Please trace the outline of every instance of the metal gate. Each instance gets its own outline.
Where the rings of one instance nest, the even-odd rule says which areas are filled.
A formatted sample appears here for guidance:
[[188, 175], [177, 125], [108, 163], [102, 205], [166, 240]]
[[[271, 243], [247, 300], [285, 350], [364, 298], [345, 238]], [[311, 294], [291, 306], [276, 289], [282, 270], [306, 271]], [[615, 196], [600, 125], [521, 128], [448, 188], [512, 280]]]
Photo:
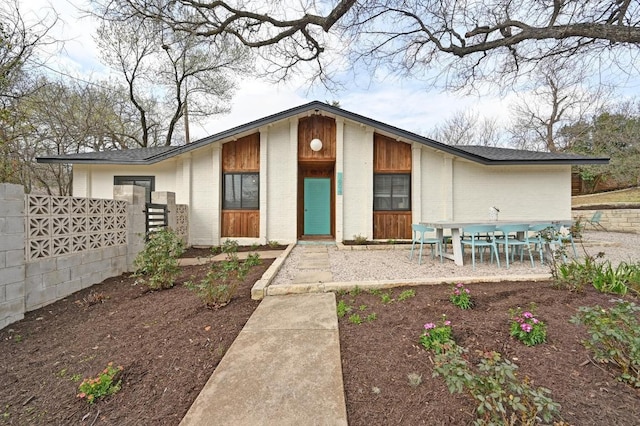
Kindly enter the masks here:
[[145, 228], [147, 236], [151, 232], [153, 232], [168, 226], [168, 212], [167, 205], [164, 204], [146, 203], [145, 214], [146, 218], [145, 222], [146, 228]]

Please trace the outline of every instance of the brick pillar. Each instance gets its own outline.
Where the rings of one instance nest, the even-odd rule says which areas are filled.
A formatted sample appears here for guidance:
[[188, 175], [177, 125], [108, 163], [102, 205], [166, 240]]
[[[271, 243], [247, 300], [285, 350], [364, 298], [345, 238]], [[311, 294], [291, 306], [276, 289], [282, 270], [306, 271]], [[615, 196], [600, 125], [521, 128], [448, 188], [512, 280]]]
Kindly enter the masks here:
[[127, 232], [127, 268], [130, 272], [134, 270], [133, 263], [138, 253], [144, 248], [145, 230], [145, 188], [133, 185], [114, 185], [113, 199], [126, 201], [128, 205]]
[[20, 185], [1, 183], [0, 188], [0, 329], [24, 317], [25, 307], [25, 199], [24, 188]]

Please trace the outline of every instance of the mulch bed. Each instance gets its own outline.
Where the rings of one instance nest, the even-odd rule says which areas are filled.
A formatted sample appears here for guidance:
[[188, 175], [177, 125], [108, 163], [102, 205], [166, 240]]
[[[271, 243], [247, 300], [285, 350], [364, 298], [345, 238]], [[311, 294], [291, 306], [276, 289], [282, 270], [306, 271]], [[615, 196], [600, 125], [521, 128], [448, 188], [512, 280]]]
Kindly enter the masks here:
[[[561, 420], [572, 425], [637, 425], [640, 418], [640, 390], [616, 380], [614, 367], [590, 362], [590, 354], [579, 342], [586, 337], [585, 328], [568, 322], [579, 306], [607, 306], [614, 297], [589, 289], [581, 294], [555, 289], [547, 283], [524, 282], [520, 283], [486, 283], [469, 285], [475, 300], [475, 309], [464, 311], [449, 303], [450, 286], [414, 287], [417, 295], [410, 299], [383, 304], [380, 296], [367, 293], [338, 295], [338, 300], [342, 299], [363, 318], [375, 312], [377, 319], [357, 325], [349, 321], [348, 314], [339, 320], [342, 361], [349, 425], [457, 425], [474, 424], [476, 404], [468, 395], [450, 394], [442, 378], [432, 378], [432, 361], [429, 353], [418, 344], [425, 323], [438, 321], [444, 313], [451, 322], [455, 340], [459, 345], [467, 347], [472, 357], [476, 351], [497, 351], [519, 366], [519, 377], [529, 379], [532, 385], [551, 389], [553, 400], [561, 404]], [[537, 304], [536, 314], [548, 325], [548, 342], [531, 348], [509, 337], [509, 308], [526, 307], [531, 301]], [[414, 387], [410, 386], [407, 374], [416, 373], [422, 376], [422, 383]], [[395, 300], [404, 288], [387, 291]]]
[[[207, 309], [203, 301], [181, 284], [186, 280], [202, 278], [206, 273], [208, 265], [183, 267], [176, 286], [170, 290], [152, 291], [134, 284], [136, 279], [128, 275], [114, 277], [45, 307], [26, 314], [24, 319], [0, 330], [0, 424], [159, 425], [177, 425], [193, 402], [223, 356], [259, 303], [250, 299], [250, 289], [273, 261], [264, 258], [262, 264], [253, 268], [230, 304], [218, 310]], [[81, 379], [97, 376], [109, 362], [123, 366], [121, 391], [92, 405], [76, 397]]]
[[[169, 290], [150, 292], [134, 284], [135, 278], [126, 275], [112, 278], [43, 308], [26, 314], [25, 319], [0, 330], [0, 424], [159, 425], [177, 425], [180, 421], [259, 302], [250, 300], [250, 288], [272, 262], [265, 258], [243, 283], [239, 296], [223, 309], [211, 310], [180, 282], [206, 274], [207, 266], [184, 267], [177, 286]], [[579, 342], [585, 335], [584, 329], [567, 322], [578, 306], [598, 304], [606, 305], [612, 297], [589, 290], [581, 295], [557, 290], [544, 283], [491, 283], [470, 285], [476, 304], [471, 311], [463, 311], [449, 304], [449, 286], [415, 287], [416, 297], [383, 305], [381, 297], [364, 292], [357, 295], [338, 295], [365, 317], [375, 311], [377, 319], [355, 326], [345, 317], [339, 320], [345, 391], [350, 425], [400, 424], [404, 425], [473, 424], [475, 404], [465, 395], [450, 395], [441, 378], [431, 378], [432, 363], [428, 353], [417, 344], [425, 322], [435, 321], [445, 314], [453, 323], [454, 336], [459, 344], [473, 350], [497, 350], [520, 366], [520, 377], [528, 377], [533, 385], [551, 388], [553, 400], [562, 404], [561, 419], [572, 425], [636, 425], [640, 416], [640, 393], [628, 385], [615, 381], [613, 369], [589, 361], [589, 354]], [[509, 308], [526, 305], [530, 302], [538, 303], [537, 313], [548, 325], [548, 342], [532, 349], [508, 337]], [[123, 366], [122, 389], [116, 394], [90, 405], [75, 396], [81, 378], [95, 377], [109, 362]], [[410, 373], [419, 373], [423, 379], [419, 386], [411, 387], [406, 376]], [[395, 300], [403, 289], [387, 290]]]

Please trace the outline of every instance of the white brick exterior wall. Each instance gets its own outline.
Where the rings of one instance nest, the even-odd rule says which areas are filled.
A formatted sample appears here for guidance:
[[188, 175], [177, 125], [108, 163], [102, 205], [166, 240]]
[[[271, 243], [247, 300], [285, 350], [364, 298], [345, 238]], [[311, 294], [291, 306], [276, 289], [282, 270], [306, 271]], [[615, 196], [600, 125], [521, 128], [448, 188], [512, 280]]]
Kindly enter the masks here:
[[373, 220], [372, 216], [373, 200], [373, 129], [367, 129], [348, 121], [344, 127], [344, 153], [343, 198], [343, 221], [344, 225], [343, 234], [344, 239], [352, 239], [354, 234], [373, 239]]

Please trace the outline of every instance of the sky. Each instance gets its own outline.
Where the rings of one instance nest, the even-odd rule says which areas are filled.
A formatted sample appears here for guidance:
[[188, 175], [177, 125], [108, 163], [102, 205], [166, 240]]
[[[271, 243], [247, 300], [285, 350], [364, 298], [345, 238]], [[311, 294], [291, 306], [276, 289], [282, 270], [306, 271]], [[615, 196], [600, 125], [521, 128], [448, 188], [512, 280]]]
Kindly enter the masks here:
[[[431, 136], [435, 126], [458, 112], [471, 109], [484, 116], [497, 119], [499, 124], [507, 124], [509, 105], [518, 95], [513, 94], [505, 98], [486, 96], [463, 96], [428, 87], [426, 83], [409, 79], [389, 78], [382, 81], [375, 81], [361, 88], [357, 81], [347, 85], [348, 89], [332, 94], [322, 87], [310, 87], [295, 81], [278, 84], [256, 79], [242, 79], [231, 103], [231, 113], [224, 115], [217, 115], [201, 124], [191, 123], [190, 130], [192, 141], [278, 112], [316, 100], [328, 102], [337, 100], [343, 109], [422, 135]], [[54, 37], [65, 40], [64, 49], [54, 51], [52, 46], [42, 53], [49, 58], [45, 61], [48, 68], [79, 78], [98, 78], [107, 76], [109, 71], [100, 63], [97, 49], [93, 39], [97, 22], [83, 15], [76, 6], [83, 6], [84, 0], [29, 0], [19, 5], [28, 20], [50, 14], [53, 7], [61, 20], [50, 34]]]

